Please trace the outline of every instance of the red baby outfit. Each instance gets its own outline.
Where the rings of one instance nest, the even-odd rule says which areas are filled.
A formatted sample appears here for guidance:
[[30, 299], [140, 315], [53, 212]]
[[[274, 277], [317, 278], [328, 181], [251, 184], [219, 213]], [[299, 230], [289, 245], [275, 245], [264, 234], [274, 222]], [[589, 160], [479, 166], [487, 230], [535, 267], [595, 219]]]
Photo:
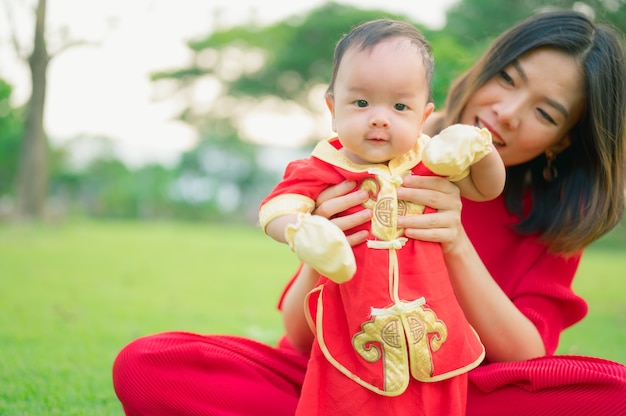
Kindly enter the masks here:
[[405, 175], [434, 175], [420, 161], [421, 139], [412, 151], [383, 165], [356, 165], [340, 152], [341, 145], [337, 139], [318, 143], [310, 158], [293, 162], [287, 167], [284, 178], [261, 204], [260, 216], [263, 221], [288, 212], [311, 212], [315, 200], [322, 190], [346, 180], [357, 182], [357, 188], [368, 190], [371, 199], [358, 209], [370, 208], [374, 211], [371, 223], [358, 227], [369, 231], [369, 241], [353, 248], [357, 264], [356, 275], [348, 282], [338, 284], [322, 276], [316, 287], [308, 296], [308, 315], [316, 336], [297, 415], [337, 415], [353, 413], [356, 407], [370, 414], [402, 414], [403, 408], [422, 409], [425, 414], [464, 414], [466, 378], [441, 382], [462, 374], [479, 365], [484, 356], [484, 349], [476, 334], [466, 320], [453, 292], [439, 244], [404, 238], [402, 230], [396, 227], [397, 215], [429, 213], [432, 209], [397, 200], [396, 190]]

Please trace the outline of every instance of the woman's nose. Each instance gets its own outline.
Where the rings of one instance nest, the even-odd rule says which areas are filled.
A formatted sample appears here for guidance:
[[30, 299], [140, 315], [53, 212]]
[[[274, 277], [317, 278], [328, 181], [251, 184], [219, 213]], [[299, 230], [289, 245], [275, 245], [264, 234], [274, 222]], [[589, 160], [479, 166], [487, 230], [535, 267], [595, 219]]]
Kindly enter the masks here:
[[515, 129], [519, 127], [521, 117], [522, 113], [522, 108], [520, 100], [512, 98], [510, 99], [501, 101], [494, 105], [493, 109], [497, 116], [497, 118], [500, 124], [509, 129]]

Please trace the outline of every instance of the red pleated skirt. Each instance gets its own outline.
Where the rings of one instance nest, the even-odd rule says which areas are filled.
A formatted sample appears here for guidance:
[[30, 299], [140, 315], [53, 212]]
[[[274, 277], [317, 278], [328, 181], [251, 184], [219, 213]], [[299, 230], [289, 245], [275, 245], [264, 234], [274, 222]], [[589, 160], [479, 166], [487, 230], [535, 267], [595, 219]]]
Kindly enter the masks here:
[[[283, 338], [276, 347], [236, 336], [204, 335], [182, 332], [167, 332], [139, 338], [122, 349], [113, 364], [113, 383], [115, 391], [127, 416], [293, 416], [298, 402], [309, 356], [299, 353]], [[626, 367], [622, 364], [597, 358], [574, 356], [550, 356], [526, 361], [483, 365], [470, 372], [467, 405], [467, 416], [580, 416], [585, 415], [626, 416]], [[356, 410], [357, 414], [368, 414]]]

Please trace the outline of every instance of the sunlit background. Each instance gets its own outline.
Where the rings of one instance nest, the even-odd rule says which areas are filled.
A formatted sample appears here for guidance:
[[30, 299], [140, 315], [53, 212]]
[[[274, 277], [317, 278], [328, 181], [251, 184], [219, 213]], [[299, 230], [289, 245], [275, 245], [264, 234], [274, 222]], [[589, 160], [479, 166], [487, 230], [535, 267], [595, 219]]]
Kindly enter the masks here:
[[[185, 45], [185, 41], [206, 36], [214, 30], [253, 21], [262, 24], [268, 24], [323, 4], [323, 0], [287, 1], [275, 0], [260, 2], [253, 0], [185, 0], [181, 2], [166, 0], [117, 0], [90, 2], [82, 0], [48, 0], [48, 31], [51, 35], [50, 47], [59, 46], [61, 32], [66, 31], [69, 39], [90, 41], [94, 44], [69, 48], [53, 60], [49, 68], [49, 87], [46, 113], [46, 128], [53, 143], [62, 143], [78, 136], [104, 136], [113, 140], [116, 153], [126, 162], [134, 166], [155, 161], [171, 165], [177, 161], [182, 151], [187, 150], [196, 143], [197, 133], [194, 128], [173, 119], [185, 104], [172, 97], [159, 97], [149, 78], [150, 72], [180, 67], [190, 63], [191, 52]], [[14, 21], [12, 25], [7, 21], [6, 4], [0, 10], [0, 76], [14, 86], [13, 104], [23, 104], [30, 94], [30, 77], [26, 64], [17, 59], [13, 45], [9, 41], [11, 27], [15, 28], [21, 44], [28, 48], [33, 41], [33, 2], [9, 0]], [[338, 3], [402, 13], [430, 27], [442, 27], [446, 8], [456, 0], [428, 1], [343, 0]], [[293, 134], [308, 122], [306, 114], [294, 110], [289, 116], [259, 119], [259, 114], [250, 114], [251, 138], [264, 142], [293, 145]], [[200, 84], [195, 99], [209, 101], [214, 97], [216, 85]], [[282, 139], [277, 140], [277, 130]]]
[[31, 153], [19, 149], [37, 135], [28, 129], [39, 125], [35, 122], [25, 122], [32, 90], [28, 57], [33, 50], [37, 6], [44, 0], [2, 0], [0, 8], [0, 220], [12, 217], [65, 219], [79, 217], [151, 219], [218, 220], [254, 223], [259, 201], [273, 187], [289, 160], [309, 154], [312, 144], [333, 134], [323, 96], [331, 70], [333, 48], [338, 39], [355, 25], [371, 18], [388, 17], [410, 21], [422, 30], [431, 43], [436, 62], [433, 83], [435, 106], [442, 107], [450, 83], [474, 62], [496, 35], [539, 10], [554, 7], [577, 8], [621, 27], [626, 25], [625, 1], [528, 0], [512, 3], [489, 0], [344, 0], [330, 3], [324, 0], [287, 1], [223, 0], [149, 0], [121, 1], [47, 0], [44, 38], [50, 60], [45, 73], [46, 86], [33, 90], [46, 93], [43, 121], [45, 144], [31, 147]]

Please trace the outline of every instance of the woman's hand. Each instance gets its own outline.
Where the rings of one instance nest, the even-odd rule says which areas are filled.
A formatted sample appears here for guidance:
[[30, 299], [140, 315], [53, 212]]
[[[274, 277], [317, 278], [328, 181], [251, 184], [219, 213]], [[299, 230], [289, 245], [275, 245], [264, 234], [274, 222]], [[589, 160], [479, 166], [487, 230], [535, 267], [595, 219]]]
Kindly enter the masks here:
[[480, 336], [482, 342], [485, 346], [487, 358], [491, 361], [511, 361], [524, 360], [545, 354], [545, 347], [537, 329], [531, 321], [520, 312], [492, 277], [475, 250], [461, 223], [461, 211], [462, 205], [459, 188], [446, 179], [437, 177], [410, 176], [405, 178], [403, 186], [398, 189], [398, 198], [434, 208], [437, 212], [425, 215], [411, 215], [398, 217], [398, 228], [405, 228], [405, 235], [410, 238], [441, 243], [450, 280], [458, 301], [469, 321]]
[[446, 179], [433, 176], [406, 176], [402, 186], [398, 188], [397, 193], [399, 199], [434, 208], [437, 212], [425, 215], [410, 215], [398, 217], [398, 228], [404, 228], [405, 236], [415, 239], [441, 243], [444, 252], [448, 252], [454, 249], [460, 242], [465, 235], [461, 223], [461, 210], [462, 206], [459, 188]]
[[[342, 230], [345, 231], [365, 223], [371, 219], [372, 213], [370, 209], [364, 209], [349, 215], [338, 217], [334, 217], [339, 213], [368, 201], [369, 195], [365, 190], [359, 190], [352, 192], [355, 186], [355, 181], [346, 181], [331, 187], [323, 191], [316, 200], [316, 208], [313, 214], [322, 216], [330, 220]], [[362, 230], [353, 234], [347, 236], [349, 243], [353, 246], [364, 242], [367, 238], [367, 231]]]
[[[406, 237], [422, 240], [441, 243], [444, 252], [452, 250], [463, 235], [461, 221], [461, 202], [459, 188], [446, 179], [432, 176], [406, 176], [403, 185], [397, 189], [398, 199], [410, 201], [414, 203], [431, 207], [437, 210], [435, 214], [402, 216], [398, 217], [398, 228], [404, 228]], [[316, 202], [317, 207], [313, 214], [322, 216], [329, 219], [344, 231], [365, 223], [371, 219], [372, 213], [371, 209], [365, 209], [349, 215], [339, 217], [335, 217], [337, 214], [367, 201], [369, 197], [368, 193], [363, 190], [353, 191], [356, 182], [351, 181], [341, 183], [329, 188], [321, 193]], [[346, 237], [352, 246], [362, 243], [368, 238], [365, 229]]]

